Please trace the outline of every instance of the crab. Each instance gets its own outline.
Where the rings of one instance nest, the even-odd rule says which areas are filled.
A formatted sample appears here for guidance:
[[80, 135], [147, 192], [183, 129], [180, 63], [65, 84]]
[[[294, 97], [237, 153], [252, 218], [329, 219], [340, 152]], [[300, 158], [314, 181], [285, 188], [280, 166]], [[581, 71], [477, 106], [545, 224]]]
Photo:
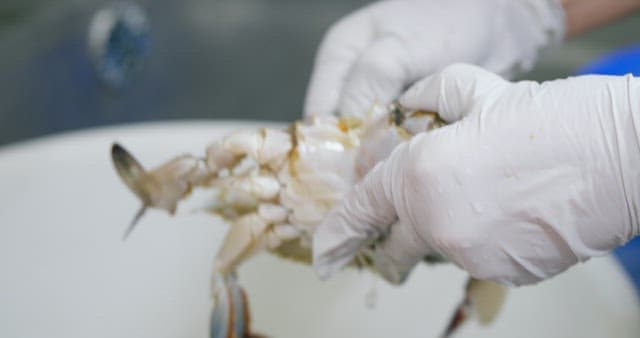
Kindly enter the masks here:
[[[265, 129], [235, 131], [208, 146], [204, 158], [188, 155], [181, 155], [152, 170], [147, 170], [128, 152], [120, 145], [114, 144], [111, 150], [112, 160], [121, 179], [142, 202], [142, 206], [125, 232], [125, 239], [148, 208], [158, 208], [174, 214], [180, 201], [189, 195], [194, 188], [208, 189], [215, 195], [207, 209], [228, 221], [230, 228], [215, 258], [212, 281], [214, 304], [210, 326], [210, 337], [215, 338], [251, 337], [247, 297], [236, 276], [235, 269], [246, 260], [258, 253], [265, 250], [281, 257], [307, 264], [311, 264], [311, 246], [314, 230], [351, 187], [379, 162], [386, 158], [397, 145], [409, 139], [416, 133], [427, 132], [444, 124], [435, 112], [409, 111], [396, 103], [388, 106], [376, 106], [363, 117], [347, 117], [325, 116], [292, 123], [287, 129]], [[474, 315], [480, 323], [491, 323], [496, 316], [504, 300], [506, 289], [494, 283], [469, 278], [464, 297], [441, 337], [449, 337], [469, 316]], [[350, 265], [357, 268], [367, 268], [378, 272], [391, 283], [401, 283], [399, 279], [380, 268], [381, 261], [376, 254], [376, 242], [361, 250]], [[424, 258], [426, 263], [442, 261], [441, 257], [435, 253]]]

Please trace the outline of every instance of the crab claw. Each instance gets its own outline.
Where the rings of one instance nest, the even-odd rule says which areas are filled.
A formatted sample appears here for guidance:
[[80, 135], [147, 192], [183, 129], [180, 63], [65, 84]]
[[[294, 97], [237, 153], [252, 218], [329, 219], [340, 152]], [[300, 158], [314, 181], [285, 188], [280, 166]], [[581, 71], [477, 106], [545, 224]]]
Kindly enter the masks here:
[[218, 274], [213, 277], [215, 307], [212, 313], [210, 325], [210, 338], [236, 338], [255, 337], [250, 334], [250, 319], [247, 298], [245, 293], [238, 283], [234, 274], [229, 274], [224, 276]]
[[111, 153], [112, 161], [116, 169], [119, 176], [123, 181], [145, 205], [151, 204], [150, 192], [146, 183], [149, 179], [148, 174], [144, 168], [130, 153], [117, 143], [114, 143], [111, 148]]
[[132, 230], [147, 208], [156, 208], [165, 210], [171, 214], [175, 212], [178, 202], [190, 192], [193, 186], [203, 180], [207, 174], [204, 162], [189, 155], [180, 156], [149, 172], [126, 150], [115, 142], [111, 148], [111, 158], [120, 178], [141, 201], [142, 205], [125, 233], [125, 239]]

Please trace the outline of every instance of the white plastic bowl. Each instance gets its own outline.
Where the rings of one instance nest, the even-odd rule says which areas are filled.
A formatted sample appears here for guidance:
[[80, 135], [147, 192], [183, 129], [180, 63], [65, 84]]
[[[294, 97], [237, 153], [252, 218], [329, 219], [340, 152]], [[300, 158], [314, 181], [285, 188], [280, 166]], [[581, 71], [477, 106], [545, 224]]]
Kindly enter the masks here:
[[[147, 166], [155, 165], [181, 152], [202, 153], [206, 144], [233, 129], [265, 125], [261, 123], [195, 122], [144, 124], [71, 133], [10, 146], [0, 151], [0, 337], [121, 338], [206, 337], [210, 310], [209, 283], [211, 262], [227, 226], [210, 216], [182, 210], [180, 216], [172, 218], [161, 212], [149, 211], [127, 242], [120, 240], [124, 230], [139, 203], [118, 179], [110, 163], [109, 148], [113, 141], [121, 142]], [[374, 308], [367, 308], [365, 299], [375, 280], [371, 275], [348, 271], [325, 283], [317, 281], [310, 268], [263, 255], [253, 259], [240, 269], [240, 277], [250, 296], [255, 331], [274, 337], [438, 337], [462, 292], [465, 274], [453, 266], [419, 267], [403, 287], [391, 287], [381, 281], [376, 281], [377, 301]], [[513, 290], [495, 324], [485, 327], [466, 325], [457, 337], [637, 337], [640, 330], [640, 308], [630, 283], [613, 258], [600, 258], [574, 268], [565, 274], [536, 286]]]

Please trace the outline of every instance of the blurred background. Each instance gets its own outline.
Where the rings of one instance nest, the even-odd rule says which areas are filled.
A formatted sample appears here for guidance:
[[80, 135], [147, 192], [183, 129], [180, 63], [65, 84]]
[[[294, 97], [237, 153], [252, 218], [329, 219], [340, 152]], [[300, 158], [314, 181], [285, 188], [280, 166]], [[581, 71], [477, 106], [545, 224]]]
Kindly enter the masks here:
[[[194, 119], [229, 119], [288, 121], [299, 118], [316, 48], [327, 28], [340, 17], [370, 2], [363, 0], [137, 0], [121, 6], [104, 0], [0, 0], [0, 146], [71, 130], [137, 122]], [[0, 212], [3, 224], [0, 231], [0, 265], [6, 273], [0, 280], [0, 331], [9, 337], [195, 337], [204, 337], [211, 304], [207, 295], [214, 240], [222, 240], [224, 227], [210, 226], [210, 217], [171, 219], [160, 213], [150, 213], [147, 234], [139, 234], [125, 245], [119, 238], [136, 207], [134, 197], [118, 182], [106, 152], [114, 138], [134, 148], [150, 164], [189, 149], [193, 152], [230, 125], [198, 123], [174, 127], [180, 132], [166, 133], [166, 126], [141, 132], [139, 127], [80, 135], [0, 150]], [[409, 315], [392, 317], [412, 324], [405, 331], [424, 338], [426, 329], [438, 331], [454, 301], [451, 275], [459, 270], [420, 271], [422, 277], [413, 277], [413, 287], [393, 290], [383, 284], [377, 313], [361, 305], [370, 280], [337, 280], [335, 288], [321, 289], [309, 270], [282, 268], [263, 259], [248, 264], [242, 281], [254, 296], [256, 326], [266, 332], [296, 332], [301, 327], [323, 338], [342, 329], [343, 318], [359, 316], [350, 329], [370, 326], [361, 323], [374, 323], [393, 328], [385, 321], [409, 306]], [[470, 336], [516, 336], [637, 337], [640, 309], [629, 283], [608, 258], [585, 264], [539, 287], [519, 290], [510, 298], [511, 308], [493, 331], [469, 330]], [[582, 67], [614, 50], [639, 43], [640, 15], [636, 15], [548, 51], [534, 70], [522, 78], [544, 80], [603, 69]], [[615, 251], [640, 295], [640, 236], [633, 243]], [[291, 296], [284, 305], [277, 291], [282, 280], [297, 280], [285, 285]], [[307, 316], [307, 307], [337, 320], [319, 321], [324, 315]], [[415, 302], [417, 289], [424, 293], [425, 302]], [[167, 146], [156, 146], [161, 134]], [[425, 324], [426, 317], [438, 325]], [[374, 331], [382, 337], [389, 331]]]
[[[96, 63], [108, 62], [99, 58], [92, 59], [87, 44], [89, 28], [96, 13], [110, 2], [95, 0], [2, 0], [0, 7], [0, 145], [67, 130], [139, 121], [151, 121], [175, 119], [253, 119], [286, 121], [299, 117], [316, 47], [328, 26], [347, 13], [368, 3], [363, 0], [327, 0], [323, 1], [297, 0], [228, 0], [136, 1], [143, 11], [134, 13], [133, 26], [127, 27], [126, 20], [116, 45], [116, 53], [125, 53], [134, 71], [125, 70], [123, 83], [112, 84], [96, 69]], [[636, 15], [570, 42], [547, 53], [536, 69], [523, 78], [542, 80], [568, 76], [575, 73], [580, 66], [614, 49], [637, 42], [640, 29], [640, 16]]]

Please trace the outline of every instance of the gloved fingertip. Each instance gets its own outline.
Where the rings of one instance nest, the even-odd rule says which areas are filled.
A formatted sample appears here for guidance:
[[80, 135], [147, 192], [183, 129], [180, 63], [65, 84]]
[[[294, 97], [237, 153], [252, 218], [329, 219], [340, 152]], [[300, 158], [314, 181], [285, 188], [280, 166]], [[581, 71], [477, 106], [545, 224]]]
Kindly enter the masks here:
[[409, 109], [416, 110], [435, 111], [433, 112], [439, 111], [439, 101], [438, 101], [440, 93], [440, 77], [437, 75], [431, 75], [415, 83], [401, 95], [398, 101], [401, 105]]
[[337, 100], [338, 94], [331, 91], [324, 91], [315, 89], [309, 91], [305, 100], [303, 111], [303, 115], [306, 119], [310, 119], [313, 117], [325, 116], [335, 114], [336, 110]]
[[403, 283], [408, 275], [408, 270], [407, 272], [403, 272], [398, 269], [398, 266], [391, 261], [388, 256], [387, 256], [377, 248], [368, 254], [372, 260], [374, 268], [386, 281], [394, 285], [399, 285]]
[[329, 279], [350, 262], [353, 256], [348, 257], [344, 257], [333, 260], [331, 258], [323, 257], [314, 259], [313, 267], [316, 274], [320, 280], [325, 281]]
[[314, 235], [313, 242], [313, 266], [317, 275], [321, 280], [325, 280], [331, 277], [338, 271], [351, 262], [353, 258], [364, 244], [367, 240], [363, 238], [346, 235], [341, 224], [333, 222], [331, 217], [327, 217], [328, 222], [327, 221], [319, 226]]
[[438, 72], [419, 81], [409, 88], [399, 99], [400, 104], [409, 109], [424, 110], [438, 113], [442, 119], [450, 123], [460, 120], [469, 112], [468, 107], [474, 103], [478, 98], [487, 99], [489, 93], [505, 86], [507, 82], [497, 75], [475, 65], [459, 63], [447, 66]]
[[380, 242], [376, 245], [372, 252], [371, 256], [375, 269], [389, 282], [396, 285], [404, 283], [413, 269], [426, 255], [432, 251], [427, 243], [421, 240], [411, 225], [399, 223], [392, 226], [390, 233]]
[[352, 261], [353, 258], [356, 254], [360, 247], [361, 241], [347, 241], [346, 243], [340, 244], [333, 250], [319, 253], [316, 257], [314, 253], [313, 264], [315, 272], [319, 279], [326, 280], [332, 277], [336, 272], [340, 270]]
[[317, 276], [321, 281], [325, 281], [331, 278], [334, 274], [334, 272], [329, 265], [325, 264], [314, 264], [313, 268]]

